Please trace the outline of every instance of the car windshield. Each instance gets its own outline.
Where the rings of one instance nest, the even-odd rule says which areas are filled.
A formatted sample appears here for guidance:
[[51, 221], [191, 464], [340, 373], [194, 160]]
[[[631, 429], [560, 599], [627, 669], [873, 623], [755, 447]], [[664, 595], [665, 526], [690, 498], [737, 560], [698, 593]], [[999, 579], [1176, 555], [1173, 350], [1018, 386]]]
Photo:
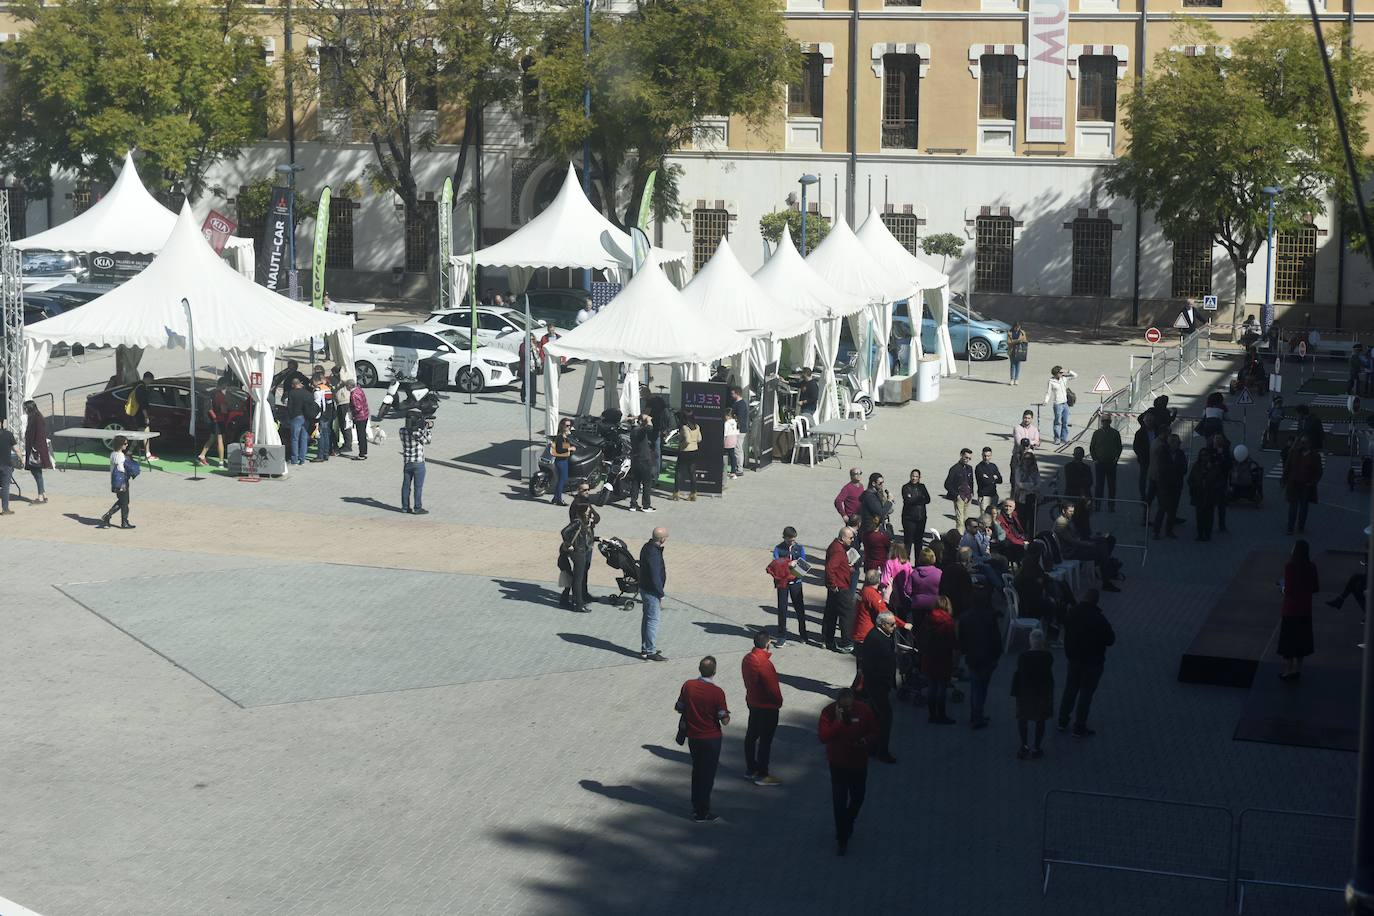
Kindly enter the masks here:
[[435, 332], [437, 336], [454, 347], [459, 350], [466, 350], [470, 349], [469, 338], [467, 334], [457, 329], [450, 328]]

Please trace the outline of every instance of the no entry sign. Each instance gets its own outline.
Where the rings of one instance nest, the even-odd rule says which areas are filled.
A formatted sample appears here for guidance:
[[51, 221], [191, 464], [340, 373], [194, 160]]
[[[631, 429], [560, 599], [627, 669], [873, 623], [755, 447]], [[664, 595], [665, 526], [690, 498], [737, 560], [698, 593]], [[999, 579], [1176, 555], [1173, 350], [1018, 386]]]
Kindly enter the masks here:
[[1145, 338], [1148, 344], [1157, 344], [1162, 340], [1162, 335], [1159, 329], [1154, 327], [1149, 327], [1145, 333]]

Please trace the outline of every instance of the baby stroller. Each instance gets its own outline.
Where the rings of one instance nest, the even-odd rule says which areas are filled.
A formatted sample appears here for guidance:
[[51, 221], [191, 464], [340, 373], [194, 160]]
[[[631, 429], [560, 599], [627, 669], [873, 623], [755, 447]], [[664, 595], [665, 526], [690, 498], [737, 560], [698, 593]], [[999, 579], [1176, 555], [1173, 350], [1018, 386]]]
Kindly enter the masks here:
[[924, 705], [925, 701], [923, 691], [926, 683], [920, 672], [919, 651], [915, 643], [915, 636], [900, 627], [894, 631], [898, 677], [898, 687], [896, 695], [897, 702], [910, 702], [916, 705]]
[[[1264, 469], [1256, 462], [1249, 458], [1248, 451], [1237, 455], [1229, 476], [1228, 485], [1228, 501], [1234, 503], [1242, 500], [1253, 502], [1257, 507], [1263, 504], [1263, 491]], [[1236, 446], [1236, 452], [1240, 452], [1245, 446]]]
[[639, 571], [637, 559], [622, 539], [614, 538], [598, 539], [597, 548], [610, 568], [623, 574], [615, 578], [619, 592], [614, 601], [625, 611], [632, 610], [639, 593]]

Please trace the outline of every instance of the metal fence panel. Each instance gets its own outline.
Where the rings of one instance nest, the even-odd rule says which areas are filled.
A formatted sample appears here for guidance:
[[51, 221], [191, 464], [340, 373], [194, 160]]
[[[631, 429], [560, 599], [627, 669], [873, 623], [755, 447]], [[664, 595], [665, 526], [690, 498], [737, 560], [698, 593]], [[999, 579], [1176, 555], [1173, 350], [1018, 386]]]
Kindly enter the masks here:
[[1345, 884], [1352, 855], [1353, 817], [1251, 808], [1241, 812], [1238, 822], [1236, 879], [1238, 884], [1238, 902], [1243, 912], [1252, 913], [1252, 905], [1293, 896], [1279, 891], [1283, 889], [1302, 891], [1299, 896], [1319, 901], [1334, 894], [1338, 900]]

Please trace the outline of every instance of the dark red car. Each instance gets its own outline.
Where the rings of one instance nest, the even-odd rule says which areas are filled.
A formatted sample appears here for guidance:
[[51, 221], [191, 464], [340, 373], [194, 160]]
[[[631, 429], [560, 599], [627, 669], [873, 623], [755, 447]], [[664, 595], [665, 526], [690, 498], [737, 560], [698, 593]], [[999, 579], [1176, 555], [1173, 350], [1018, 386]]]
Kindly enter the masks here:
[[[148, 384], [149, 399], [145, 409], [151, 430], [160, 434], [153, 444], [154, 451], [165, 448], [172, 451], [198, 449], [209, 432], [206, 410], [215, 391], [215, 384], [205, 379], [196, 382], [197, 442], [192, 441], [189, 430], [191, 406], [190, 380], [186, 377], [155, 379]], [[134, 383], [120, 385], [87, 397], [84, 426], [111, 430], [110, 441], [120, 430], [131, 427], [133, 418], [126, 413], [125, 406]], [[226, 443], [240, 441], [243, 434], [249, 430], [251, 421], [251, 401], [246, 391], [231, 385], [227, 392], [229, 409], [225, 432]], [[274, 414], [279, 422], [285, 414], [282, 408], [274, 406]]]

